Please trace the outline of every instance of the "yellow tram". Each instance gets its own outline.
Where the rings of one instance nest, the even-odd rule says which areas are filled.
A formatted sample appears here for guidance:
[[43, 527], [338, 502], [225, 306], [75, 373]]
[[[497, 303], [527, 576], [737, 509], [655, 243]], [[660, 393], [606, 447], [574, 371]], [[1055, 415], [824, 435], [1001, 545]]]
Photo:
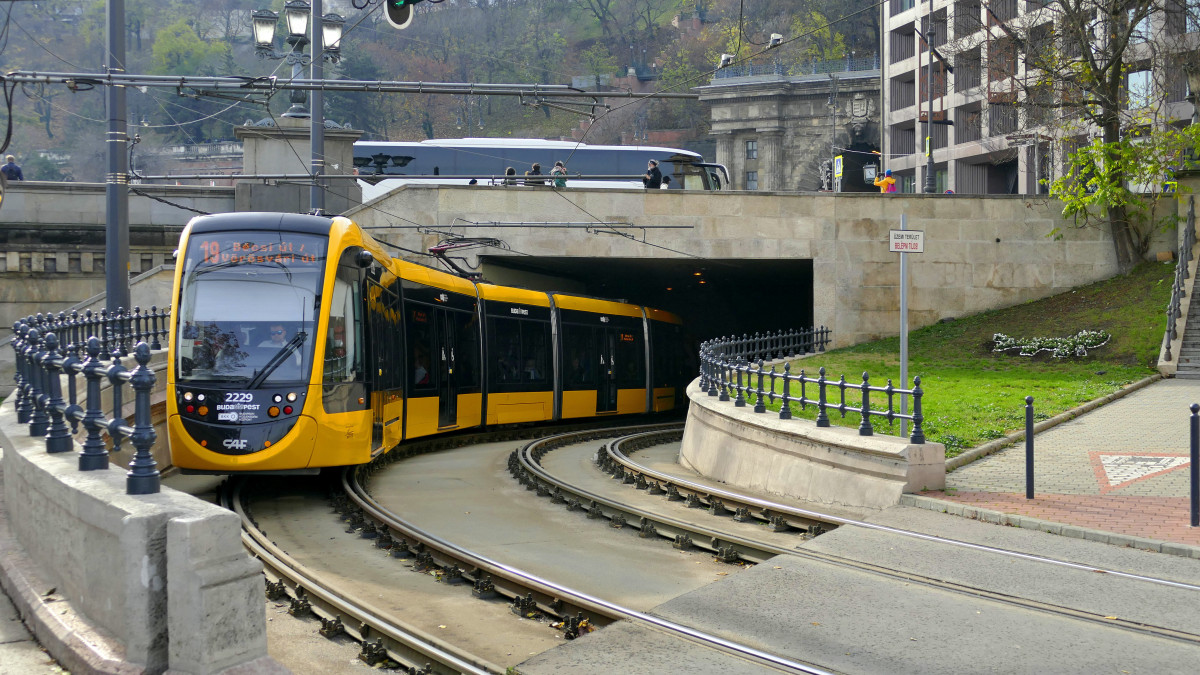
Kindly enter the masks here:
[[608, 300], [480, 283], [395, 258], [350, 219], [273, 213], [240, 213], [195, 217], [183, 231], [175, 280], [168, 373], [168, 434], [173, 465], [192, 473], [313, 473], [324, 467], [360, 464], [410, 439], [465, 429], [672, 410], [679, 404], [683, 378], [681, 321], [668, 312]]

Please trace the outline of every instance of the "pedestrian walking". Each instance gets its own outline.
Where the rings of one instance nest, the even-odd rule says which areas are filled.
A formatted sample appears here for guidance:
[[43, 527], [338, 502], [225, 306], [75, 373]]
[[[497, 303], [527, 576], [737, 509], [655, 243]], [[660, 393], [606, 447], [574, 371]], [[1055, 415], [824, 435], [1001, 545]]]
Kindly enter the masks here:
[[644, 187], [648, 189], [660, 189], [662, 184], [662, 174], [658, 166], [658, 160], [651, 159], [648, 163], [647, 171], [644, 175], [643, 180]]
[[885, 171], [884, 177], [877, 177], [873, 183], [875, 186], [880, 187], [881, 193], [896, 193], [896, 181], [892, 176], [892, 172], [890, 169]]
[[15, 162], [15, 157], [9, 153], [6, 157], [7, 163], [0, 167], [0, 171], [8, 181], [23, 181], [24, 177], [21, 168]]
[[545, 185], [545, 180], [538, 177], [543, 175], [541, 171], [540, 163], [532, 163], [531, 170], [525, 172], [525, 184], [529, 186], [536, 185]]
[[663, 176], [660, 188], [665, 190], [670, 188], [671, 176]]
[[566, 181], [567, 171], [562, 161], [556, 161], [550, 173], [553, 177], [553, 185], [557, 188], [561, 188], [566, 186]]

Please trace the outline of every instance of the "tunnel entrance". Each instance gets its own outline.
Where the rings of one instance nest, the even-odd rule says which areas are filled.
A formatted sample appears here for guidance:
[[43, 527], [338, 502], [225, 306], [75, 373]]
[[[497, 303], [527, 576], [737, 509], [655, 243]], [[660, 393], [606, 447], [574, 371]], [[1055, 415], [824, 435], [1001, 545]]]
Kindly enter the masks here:
[[519, 286], [538, 290], [571, 292], [610, 299], [618, 299], [669, 311], [682, 317], [689, 336], [699, 341], [719, 337], [812, 326], [813, 319], [813, 267], [812, 260], [672, 258], [668, 259], [481, 256], [483, 278], [492, 283]]

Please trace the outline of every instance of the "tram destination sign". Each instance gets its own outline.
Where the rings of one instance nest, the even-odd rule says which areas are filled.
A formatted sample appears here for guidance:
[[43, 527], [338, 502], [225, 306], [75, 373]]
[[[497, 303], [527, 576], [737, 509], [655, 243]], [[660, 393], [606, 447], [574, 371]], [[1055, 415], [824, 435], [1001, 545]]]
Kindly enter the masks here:
[[924, 253], [924, 232], [917, 230], [898, 230], [894, 229], [889, 231], [889, 252], [912, 253]]

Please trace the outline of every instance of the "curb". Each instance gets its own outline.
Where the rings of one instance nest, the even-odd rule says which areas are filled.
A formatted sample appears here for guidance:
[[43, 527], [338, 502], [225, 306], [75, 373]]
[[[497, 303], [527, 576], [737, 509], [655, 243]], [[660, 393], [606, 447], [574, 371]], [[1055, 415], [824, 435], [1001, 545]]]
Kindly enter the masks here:
[[934, 498], [910, 494], [903, 494], [898, 504], [991, 523], [1027, 529], [1118, 546], [1133, 548], [1200, 560], [1200, 546], [1190, 545], [1104, 531], [1007, 513]]
[[[1081, 416], [1101, 406], [1119, 399], [1164, 378], [1162, 374], [1154, 374], [1131, 384], [1125, 388], [1066, 411], [1034, 425], [1034, 434], [1039, 433]], [[989, 442], [946, 460], [945, 465], [947, 473], [1012, 445], [1025, 439], [1025, 431], [1023, 430]]]

